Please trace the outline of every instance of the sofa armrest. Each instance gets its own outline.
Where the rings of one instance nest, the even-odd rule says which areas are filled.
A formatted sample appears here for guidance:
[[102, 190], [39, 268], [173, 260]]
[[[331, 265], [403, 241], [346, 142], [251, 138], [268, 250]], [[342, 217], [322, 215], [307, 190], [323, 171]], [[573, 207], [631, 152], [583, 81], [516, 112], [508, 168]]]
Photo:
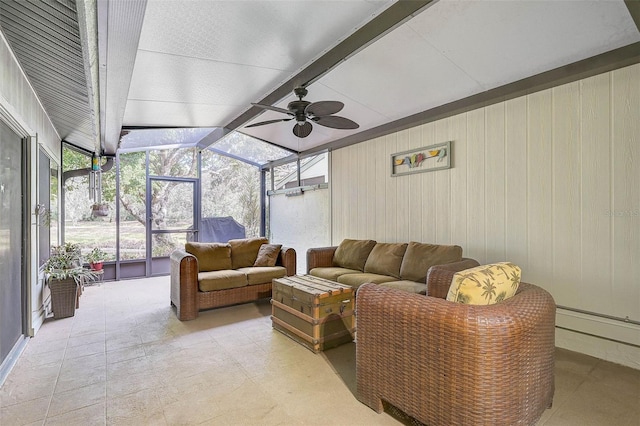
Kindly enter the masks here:
[[333, 266], [333, 258], [334, 254], [337, 249], [337, 246], [330, 246], [332, 247], [327, 247], [311, 248], [307, 250], [307, 275], [311, 269], [318, 267], [329, 267]]
[[184, 321], [195, 319], [198, 315], [198, 302], [197, 298], [198, 288], [198, 263], [196, 257], [181, 249], [175, 249], [170, 256], [171, 274], [171, 303], [176, 307], [178, 320]]
[[287, 276], [292, 276], [296, 275], [297, 263], [296, 253], [295, 249], [288, 247], [282, 247], [276, 263], [277, 265], [285, 267], [287, 272]]
[[454, 273], [463, 270], [472, 268], [480, 265], [476, 260], [468, 258], [464, 258], [460, 261], [446, 264], [432, 266], [428, 271], [427, 276], [427, 295], [430, 296], [445, 299], [449, 290]]

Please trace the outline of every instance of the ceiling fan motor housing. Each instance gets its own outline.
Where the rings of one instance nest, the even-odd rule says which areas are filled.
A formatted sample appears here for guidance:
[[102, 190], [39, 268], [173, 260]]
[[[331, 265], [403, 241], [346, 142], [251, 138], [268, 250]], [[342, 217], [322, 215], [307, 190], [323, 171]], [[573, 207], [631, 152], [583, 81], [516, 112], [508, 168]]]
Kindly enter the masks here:
[[307, 107], [312, 102], [301, 100], [290, 101], [287, 107], [288, 110], [295, 114], [295, 118], [298, 124], [302, 125], [306, 120], [306, 116], [305, 111]]

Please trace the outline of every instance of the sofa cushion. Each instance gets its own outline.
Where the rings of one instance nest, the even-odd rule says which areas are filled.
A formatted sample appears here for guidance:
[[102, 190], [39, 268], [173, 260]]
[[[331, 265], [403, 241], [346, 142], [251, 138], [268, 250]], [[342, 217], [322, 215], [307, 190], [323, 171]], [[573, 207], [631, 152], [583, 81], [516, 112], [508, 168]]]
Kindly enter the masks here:
[[185, 251], [195, 256], [198, 262], [198, 266], [199, 272], [203, 272], [230, 269], [232, 268], [231, 255], [231, 246], [226, 243], [213, 243], [187, 242], [185, 245]]
[[407, 246], [407, 243], [377, 243], [371, 251], [366, 261], [364, 268], [364, 272], [390, 276], [397, 278], [400, 278], [400, 269]]
[[259, 238], [241, 239], [235, 239], [229, 240], [229, 244], [231, 247], [231, 255], [232, 269], [237, 269], [243, 267], [253, 266], [256, 260], [260, 247], [264, 244], [268, 243], [267, 239], [263, 237]]
[[357, 270], [339, 267], [317, 267], [319, 268], [314, 268], [309, 271], [310, 275], [318, 277], [337, 282], [337, 278], [342, 275], [360, 273], [361, 271]]
[[275, 266], [281, 249], [282, 245], [274, 244], [262, 244], [259, 249], [256, 260], [252, 266], [259, 267], [271, 267]]
[[400, 279], [425, 283], [428, 269], [434, 265], [445, 264], [462, 260], [462, 247], [455, 245], [439, 245], [414, 242], [409, 242], [400, 269]]
[[334, 266], [337, 266], [349, 269], [354, 269], [359, 271], [363, 271], [367, 259], [376, 242], [373, 240], [360, 240], [344, 239], [337, 248], [334, 254], [333, 261]]
[[521, 271], [519, 267], [509, 262], [502, 262], [493, 264], [483, 265], [473, 268], [457, 272], [453, 276], [451, 284], [446, 300], [453, 301], [465, 304], [482, 305], [490, 305], [501, 301], [513, 296], [516, 292], [520, 283]]
[[406, 291], [412, 293], [425, 295], [426, 293], [427, 286], [425, 283], [421, 283], [412, 281], [403, 280], [401, 281], [396, 281], [381, 283], [380, 286]]
[[239, 268], [238, 271], [246, 274], [247, 280], [248, 285], [252, 285], [268, 283], [275, 278], [281, 278], [286, 276], [286, 268], [279, 266], [275, 266], [271, 267], [247, 267]]
[[221, 270], [217, 271], [202, 272], [198, 273], [198, 282], [200, 291], [206, 292], [233, 288], [242, 287], [247, 285], [247, 278], [245, 273], [234, 270]]
[[369, 282], [378, 284], [380, 283], [393, 281], [397, 280], [395, 278], [384, 275], [368, 273], [356, 273], [352, 274], [348, 274], [342, 275], [337, 278], [337, 283], [345, 284], [357, 289], [361, 285]]

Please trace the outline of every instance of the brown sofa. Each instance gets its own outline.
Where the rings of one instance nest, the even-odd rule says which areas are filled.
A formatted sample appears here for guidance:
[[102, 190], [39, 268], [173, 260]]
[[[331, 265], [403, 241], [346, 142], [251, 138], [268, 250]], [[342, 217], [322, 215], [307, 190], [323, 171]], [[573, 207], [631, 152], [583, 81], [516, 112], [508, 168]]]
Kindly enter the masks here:
[[554, 393], [554, 349], [555, 302], [549, 293], [534, 285], [521, 282], [514, 296], [491, 305], [470, 305], [444, 300], [451, 285], [454, 272], [436, 265], [430, 270], [427, 283], [429, 296], [417, 295], [372, 284], [363, 285], [358, 292], [356, 370], [358, 399], [379, 413], [392, 407], [425, 424], [436, 425], [533, 425], [551, 405]]
[[373, 240], [362, 240], [344, 239], [339, 246], [316, 248], [312, 248], [307, 251], [307, 273], [316, 276], [352, 286], [356, 289], [361, 285], [369, 282], [414, 293], [426, 294], [426, 278], [429, 268], [435, 265], [447, 264], [451, 270], [458, 271], [478, 266], [478, 261], [462, 257], [462, 247], [455, 245], [439, 245], [414, 242], [404, 243], [379, 243]]
[[175, 250], [171, 255], [171, 304], [176, 307], [176, 314], [181, 321], [191, 320], [196, 318], [201, 310], [253, 301], [272, 296], [272, 279], [296, 274], [296, 254], [294, 249], [268, 243], [266, 238], [231, 240], [227, 243], [187, 243], [184, 250]]

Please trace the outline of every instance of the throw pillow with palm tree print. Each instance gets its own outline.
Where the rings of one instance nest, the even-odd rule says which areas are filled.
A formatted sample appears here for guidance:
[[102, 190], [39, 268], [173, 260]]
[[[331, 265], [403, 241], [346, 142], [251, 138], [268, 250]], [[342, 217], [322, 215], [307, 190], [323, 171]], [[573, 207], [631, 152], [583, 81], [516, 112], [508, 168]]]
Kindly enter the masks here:
[[521, 276], [521, 269], [516, 265], [510, 262], [502, 262], [492, 264], [484, 265], [454, 273], [452, 281], [446, 300], [465, 304], [486, 305], [497, 303], [514, 295], [518, 288]]

